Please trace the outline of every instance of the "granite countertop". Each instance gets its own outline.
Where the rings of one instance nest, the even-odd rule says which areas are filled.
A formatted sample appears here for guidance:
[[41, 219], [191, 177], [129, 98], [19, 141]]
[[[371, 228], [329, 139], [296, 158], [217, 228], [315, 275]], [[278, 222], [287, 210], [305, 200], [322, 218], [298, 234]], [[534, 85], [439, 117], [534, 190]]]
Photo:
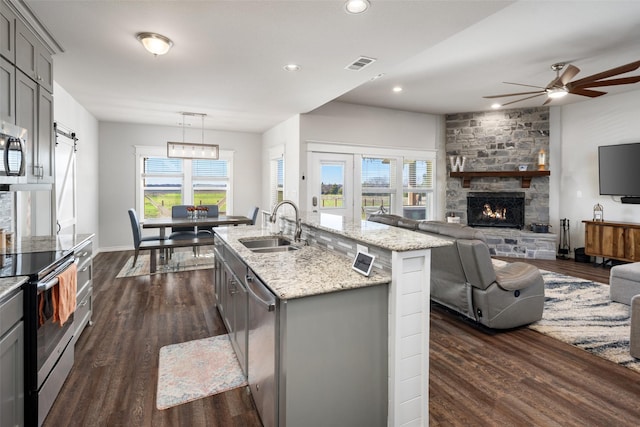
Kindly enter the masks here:
[[238, 239], [274, 235], [258, 226], [248, 226], [246, 227], [222, 227], [214, 229], [216, 235], [223, 239], [261, 280], [281, 299], [292, 299], [356, 288], [385, 284], [391, 282], [391, 275], [375, 268], [368, 278], [352, 270], [350, 260], [323, 249], [296, 243], [301, 249], [287, 252], [263, 253], [256, 253], [245, 247]]
[[307, 226], [341, 235], [367, 244], [373, 245], [393, 251], [400, 252], [452, 245], [451, 241], [427, 234], [369, 221], [358, 218], [348, 218], [338, 215], [322, 213], [303, 213], [300, 221]]
[[28, 276], [19, 276], [17, 277], [0, 278], [0, 300], [4, 299], [6, 296], [11, 294], [12, 292], [21, 287], [21, 285], [28, 280]]
[[[354, 288], [391, 283], [391, 274], [375, 268], [369, 277], [364, 276], [351, 269], [352, 261], [327, 250], [311, 246], [301, 246], [300, 250], [271, 253], [256, 253], [245, 247], [239, 240], [247, 238], [274, 235], [267, 230], [257, 226], [216, 228], [214, 232], [229, 245], [276, 295], [282, 299], [291, 299]], [[451, 245], [451, 241], [425, 234], [358, 219], [350, 220], [341, 216], [326, 214], [305, 214], [301, 221], [306, 225], [393, 251], [410, 251]]]
[[57, 251], [66, 252], [71, 250], [93, 237], [96, 234], [90, 233], [86, 234], [67, 234], [51, 236], [37, 236], [24, 238], [18, 241], [14, 242], [12, 246], [6, 249], [6, 253], [29, 253], [36, 252]]

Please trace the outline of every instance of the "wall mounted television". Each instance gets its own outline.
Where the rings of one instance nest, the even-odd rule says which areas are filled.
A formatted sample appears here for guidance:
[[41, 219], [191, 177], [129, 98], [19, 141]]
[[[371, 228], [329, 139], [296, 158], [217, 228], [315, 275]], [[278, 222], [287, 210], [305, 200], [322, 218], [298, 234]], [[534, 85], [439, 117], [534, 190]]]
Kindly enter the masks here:
[[640, 203], [640, 143], [630, 143], [628, 144], [610, 145], [598, 147], [599, 181], [599, 191], [601, 195], [622, 196], [621, 203]]

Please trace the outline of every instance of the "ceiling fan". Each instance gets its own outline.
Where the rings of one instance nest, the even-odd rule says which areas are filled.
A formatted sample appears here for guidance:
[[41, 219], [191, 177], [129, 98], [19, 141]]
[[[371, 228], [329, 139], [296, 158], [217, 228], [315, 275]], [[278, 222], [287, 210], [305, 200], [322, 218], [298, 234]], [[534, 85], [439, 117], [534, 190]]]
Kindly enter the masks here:
[[[640, 81], [640, 76], [635, 76], [610, 79], [611, 77], [633, 71], [640, 67], [640, 61], [636, 61], [628, 64], [607, 70], [575, 81], [570, 81], [581, 71], [578, 67], [565, 63], [557, 63], [552, 65], [551, 69], [556, 72], [556, 77], [545, 87], [516, 83], [504, 82], [502, 83], [538, 88], [539, 90], [534, 91], [485, 96], [483, 97], [488, 99], [515, 96], [519, 96], [532, 95], [503, 104], [504, 106], [547, 94], [547, 99], [542, 105], [546, 105], [554, 99], [560, 98], [569, 93], [593, 98], [606, 94], [607, 92], [591, 89], [597, 87], [620, 85], [636, 83]], [[564, 72], [560, 73], [564, 68]]]

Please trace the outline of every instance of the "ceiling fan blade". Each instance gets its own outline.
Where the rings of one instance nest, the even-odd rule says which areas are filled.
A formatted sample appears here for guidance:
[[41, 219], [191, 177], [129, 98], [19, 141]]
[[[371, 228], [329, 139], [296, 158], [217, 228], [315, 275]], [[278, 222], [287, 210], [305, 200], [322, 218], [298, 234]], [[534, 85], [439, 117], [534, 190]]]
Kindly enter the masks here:
[[593, 82], [599, 80], [636, 70], [640, 67], [640, 60], [635, 62], [631, 63], [595, 74], [572, 82], [573, 86], [582, 85], [589, 82]]
[[483, 96], [483, 98], [488, 98], [488, 99], [505, 97], [512, 96], [526, 95], [533, 94], [539, 94], [545, 91], [530, 91], [532, 92], [528, 92], [514, 93], [497, 95], [489, 96]]
[[560, 74], [559, 80], [562, 84], [563, 86], [570, 82], [580, 71], [580, 69], [570, 64], [569, 65], [562, 74], [561, 76]]
[[640, 82], [640, 76], [631, 76], [633, 77], [628, 77], [613, 79], [597, 81], [576, 85], [572, 82], [571, 87], [576, 87], [576, 86], [581, 88], [594, 87], [611, 86], [616, 85], [631, 84], [635, 83]]
[[504, 106], [509, 105], [515, 103], [533, 98], [544, 95], [544, 92], [543, 92], [535, 95], [523, 98], [513, 101], [503, 104], [501, 105]]
[[517, 85], [521, 86], [532, 87], [541, 89], [545, 89], [546, 88], [538, 86], [532, 85], [524, 84], [509, 82], [502, 82], [505, 84]]
[[595, 97], [601, 96], [606, 94], [608, 92], [596, 91], [592, 90], [582, 87], [575, 87], [571, 89], [570, 89], [569, 93], [579, 95], [590, 97], [594, 98]]

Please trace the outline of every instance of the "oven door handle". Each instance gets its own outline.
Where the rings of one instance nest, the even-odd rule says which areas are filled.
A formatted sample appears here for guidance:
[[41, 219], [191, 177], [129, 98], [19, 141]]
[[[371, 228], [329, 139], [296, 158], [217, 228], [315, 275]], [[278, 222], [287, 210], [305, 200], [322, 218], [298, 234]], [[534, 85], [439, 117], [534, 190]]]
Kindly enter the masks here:
[[68, 268], [72, 263], [77, 263], [76, 258], [72, 257], [51, 274], [56, 276], [47, 281], [39, 283], [37, 286], [37, 292], [42, 292], [50, 289], [59, 283], [58, 275]]

